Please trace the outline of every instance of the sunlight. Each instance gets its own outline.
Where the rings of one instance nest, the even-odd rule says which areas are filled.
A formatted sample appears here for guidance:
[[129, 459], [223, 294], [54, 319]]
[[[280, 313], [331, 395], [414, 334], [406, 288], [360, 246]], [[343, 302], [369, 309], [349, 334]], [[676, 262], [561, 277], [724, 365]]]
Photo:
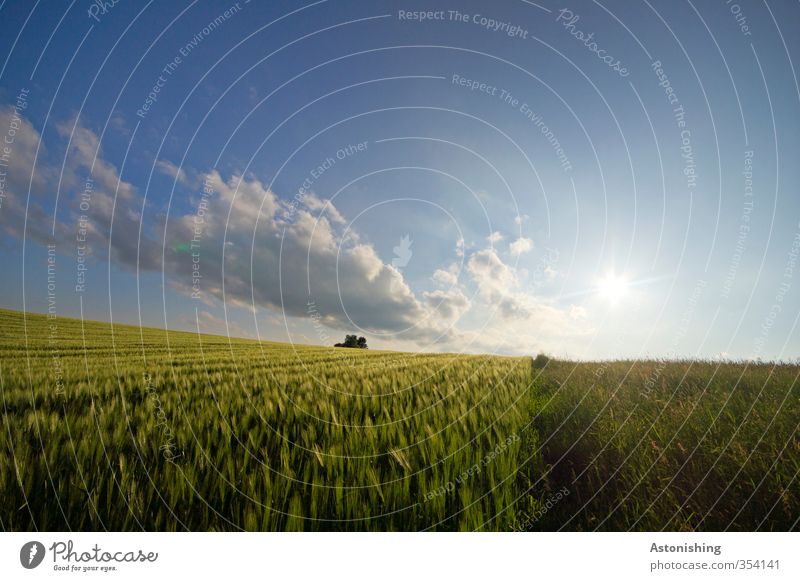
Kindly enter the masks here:
[[613, 302], [623, 298], [628, 294], [629, 288], [629, 283], [625, 277], [613, 273], [609, 273], [603, 278], [598, 281], [597, 288], [598, 293], [605, 298]]

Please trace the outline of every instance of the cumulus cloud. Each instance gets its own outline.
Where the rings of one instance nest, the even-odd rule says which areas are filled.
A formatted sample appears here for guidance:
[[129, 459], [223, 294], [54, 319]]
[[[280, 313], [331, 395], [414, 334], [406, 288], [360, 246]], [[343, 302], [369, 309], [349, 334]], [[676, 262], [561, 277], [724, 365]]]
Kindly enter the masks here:
[[[115, 196], [128, 201], [132, 198], [133, 187], [121, 181], [113, 165], [96, 156], [98, 152], [98, 141], [94, 133], [77, 124], [76, 119], [56, 125], [57, 134], [70, 146], [64, 151], [62, 160], [51, 159], [49, 149], [40, 145], [41, 135], [16, 107], [0, 107], [0, 129], [16, 128], [12, 143], [8, 145], [10, 150], [0, 210], [0, 226], [7, 233], [17, 238], [28, 237], [43, 244], [67, 242], [74, 248], [77, 216], [81, 214], [91, 215], [94, 219], [87, 225], [90, 235], [98, 231], [100, 222], [110, 218]], [[91, 183], [85, 179], [92, 164], [94, 168]], [[54, 222], [55, 202], [58, 202], [58, 217]], [[27, 231], [22, 231], [27, 217]], [[102, 228], [107, 231], [110, 226], [106, 223]], [[87, 205], [81, 208], [81, 202]]]
[[471, 274], [481, 293], [490, 298], [494, 296], [501, 296], [511, 290], [515, 283], [515, 277], [513, 271], [501, 260], [493, 249], [486, 249], [473, 253], [468, 262], [468, 270]]
[[524, 237], [520, 237], [509, 245], [510, 252], [514, 255], [518, 255], [529, 252], [533, 249], [533, 240]]
[[329, 200], [320, 198], [314, 192], [308, 192], [303, 196], [302, 201], [305, 207], [312, 213], [324, 215], [333, 222], [339, 224], [343, 224], [346, 222], [344, 218]]
[[[218, 172], [211, 172], [202, 177], [215, 193], [209, 196], [201, 228], [201, 241], [197, 243], [203, 290], [222, 300], [222, 264], [224, 268], [225, 297], [283, 312], [290, 316], [307, 317], [312, 306], [323, 324], [337, 328], [357, 328], [376, 333], [396, 333], [404, 338], [432, 337], [441, 331], [443, 323], [429, 313], [425, 303], [417, 299], [399, 271], [382, 261], [372, 246], [344, 237], [338, 226], [341, 222], [339, 213], [331, 203], [307, 197], [303, 206], [292, 209], [257, 179], [232, 176], [225, 181]], [[196, 215], [186, 214], [166, 224], [167, 247], [180, 248], [198, 235]], [[191, 280], [193, 264], [191, 257], [185, 252], [174, 250], [166, 254], [167, 268], [187, 284]]]
[[587, 316], [587, 312], [584, 307], [575, 305], [571, 305], [569, 309], [569, 314], [571, 318], [578, 319], [583, 318]]
[[[306, 317], [312, 302], [326, 324], [340, 328], [362, 327], [366, 331], [400, 333], [406, 338], [437, 336], [446, 322], [428, 311], [426, 301], [417, 299], [398, 270], [382, 262], [372, 246], [358, 243], [356, 236], [344, 237], [339, 227], [345, 220], [331, 203], [309, 193], [296, 208], [281, 200], [257, 178], [238, 175], [223, 176], [215, 170], [197, 175], [204, 198], [192, 197], [194, 208], [177, 214], [151, 216], [151, 225], [140, 232], [144, 199], [132, 184], [122, 179], [114, 166], [103, 159], [98, 137], [74, 118], [57, 125], [57, 131], [66, 146], [65, 173], [60, 194], [65, 209], [59, 213], [55, 238], [45, 225], [53, 225], [44, 208], [34, 204], [27, 211], [32, 226], [42, 225], [41, 230], [27, 233], [44, 243], [63, 241], [62, 249], [73, 249], [78, 216], [77, 206], [85, 193], [83, 174], [91, 176], [90, 201], [84, 206], [90, 232], [89, 245], [98, 255], [110, 249], [112, 260], [118, 267], [168, 273], [169, 283], [182, 293], [199, 295], [209, 305], [209, 299], [223, 300], [223, 281], [226, 300], [236, 304], [266, 307], [293, 316]], [[7, 181], [0, 222], [6, 232], [21, 238], [25, 206], [21, 203], [40, 136], [27, 120], [14, 118], [19, 127], [12, 174]], [[37, 171], [48, 179], [42, 181], [42, 200], [53, 197], [59, 169], [58, 162], [42, 163]], [[156, 161], [157, 170], [180, 179], [186, 175], [169, 161]], [[1, 110], [0, 127], [11, 122], [16, 113], [11, 107]], [[198, 267], [202, 278], [192, 278]]]
[[437, 290], [430, 292], [425, 292], [423, 295], [429, 309], [437, 314], [440, 318], [449, 323], [455, 323], [471, 306], [471, 302], [461, 289], [457, 288], [453, 288], [447, 291], [441, 290]]
[[[309, 192], [291, 201], [281, 198], [256, 176], [192, 170], [191, 176], [167, 160], [156, 160], [156, 169], [190, 188], [189, 205], [176, 205], [169, 214], [156, 205], [164, 201], [155, 191], [147, 199], [103, 157], [98, 137], [74, 118], [55, 125], [66, 157], [49, 161], [46, 148], [39, 148], [39, 160], [31, 182], [31, 168], [41, 135], [12, 108], [0, 109], [0, 128], [14, 121], [19, 127], [0, 209], [0, 226], [7, 233], [21, 238], [28, 184], [32, 183], [28, 235], [43, 243], [58, 242], [60, 251], [74, 250], [77, 221], [82, 214], [88, 216], [89, 248], [122, 269], [167, 273], [167, 283], [179, 292], [197, 298], [206, 306], [199, 313], [202, 330], [219, 330], [223, 322], [213, 313], [222, 300], [249, 308], [263, 307], [271, 311], [309, 320], [312, 310], [316, 321], [333, 329], [359, 329], [383, 341], [439, 342], [443, 346], [493, 351], [496, 347], [481, 342], [503, 340], [509, 329], [530, 340], [585, 331], [579, 324], [586, 314], [579, 309], [561, 310], [522, 290], [515, 272], [491, 249], [473, 251], [459, 238], [455, 253], [466, 260], [467, 280], [460, 281], [458, 264], [436, 269], [430, 277], [441, 288], [416, 295], [401, 272], [381, 259], [372, 245], [361, 241], [332, 202]], [[478, 333], [457, 326], [477, 314], [499, 313]], [[59, 183], [60, 203], [55, 233], [47, 200], [53, 200]], [[519, 239], [510, 246], [526, 244], [527, 239]], [[517, 350], [530, 348], [518, 341]]]
[[446, 269], [439, 269], [435, 270], [432, 276], [433, 281], [442, 286], [450, 287], [456, 285], [458, 281], [458, 274], [459, 268], [457, 264], [453, 264]]
[[155, 165], [156, 170], [163, 174], [168, 176], [183, 184], [189, 183], [189, 179], [186, 171], [168, 160], [158, 160]]
[[455, 251], [457, 256], [460, 257], [464, 257], [465, 253], [465, 241], [463, 238], [459, 238], [456, 242], [456, 247]]
[[515, 272], [501, 260], [493, 248], [475, 252], [469, 259], [467, 268], [477, 286], [480, 295], [498, 308], [501, 315], [507, 318], [513, 317], [527, 318], [530, 314], [526, 307], [526, 302], [527, 295], [517, 292], [518, 282]]
[[490, 234], [487, 238], [488, 241], [492, 244], [494, 244], [500, 241], [504, 238], [502, 234], [500, 232], [496, 231]]
[[519, 327], [517, 332], [520, 337], [530, 336], [533, 328], [538, 338], [581, 335], [591, 332], [589, 328], [581, 324], [579, 320], [585, 312], [581, 307], [559, 308], [531, 294], [521, 290], [517, 273], [500, 259], [494, 249], [486, 249], [474, 253], [468, 261], [467, 269], [477, 287], [479, 296], [485, 300], [486, 304], [494, 308], [504, 322], [498, 329]]

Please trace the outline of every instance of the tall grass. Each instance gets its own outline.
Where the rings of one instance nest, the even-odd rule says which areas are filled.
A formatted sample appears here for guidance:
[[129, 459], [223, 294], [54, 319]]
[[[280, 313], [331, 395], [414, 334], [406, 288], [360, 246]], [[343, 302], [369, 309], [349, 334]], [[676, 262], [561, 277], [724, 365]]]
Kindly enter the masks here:
[[569, 492], [536, 522], [536, 528], [554, 530], [791, 530], [800, 515], [800, 438], [800, 390], [797, 366], [699, 361], [623, 361], [579, 364], [551, 361], [541, 377], [536, 424], [547, 469], [534, 476], [536, 497], [543, 499], [561, 486]]
[[[4, 529], [151, 530], [473, 530], [511, 503], [516, 495], [515, 474], [530, 366], [527, 358], [406, 354], [287, 345], [121, 326], [57, 319], [57, 342], [50, 343], [48, 321], [42, 316], [28, 315], [26, 333], [21, 314], [0, 310], [0, 391], [3, 413], [0, 464], [1, 518]], [[496, 524], [503, 527], [514, 516], [510, 513]]]
[[0, 498], [0, 526], [4, 530], [535, 530], [790, 530], [799, 526], [800, 407], [797, 366], [689, 361], [575, 363], [539, 358], [414, 354], [290, 345], [63, 319], [0, 310]]

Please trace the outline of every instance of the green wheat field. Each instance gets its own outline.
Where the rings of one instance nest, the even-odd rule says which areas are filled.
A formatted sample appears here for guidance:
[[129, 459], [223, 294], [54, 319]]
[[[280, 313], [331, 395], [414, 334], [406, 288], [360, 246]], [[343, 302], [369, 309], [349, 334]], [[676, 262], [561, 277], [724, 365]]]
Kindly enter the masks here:
[[55, 530], [105, 531], [242, 530], [289, 531], [536, 530], [792, 530], [800, 518], [800, 391], [797, 366], [699, 361], [626, 361], [579, 363], [539, 358], [406, 353], [283, 344], [75, 320], [0, 310], [0, 498], [0, 525], [4, 531]]

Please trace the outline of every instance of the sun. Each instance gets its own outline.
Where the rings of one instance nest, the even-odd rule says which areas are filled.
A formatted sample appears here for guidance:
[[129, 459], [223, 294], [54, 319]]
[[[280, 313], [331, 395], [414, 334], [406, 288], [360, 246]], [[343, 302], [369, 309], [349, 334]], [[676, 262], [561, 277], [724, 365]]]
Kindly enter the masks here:
[[597, 290], [600, 295], [610, 301], [615, 302], [625, 297], [629, 291], [629, 283], [625, 277], [613, 273], [609, 273], [603, 278], [598, 281]]

